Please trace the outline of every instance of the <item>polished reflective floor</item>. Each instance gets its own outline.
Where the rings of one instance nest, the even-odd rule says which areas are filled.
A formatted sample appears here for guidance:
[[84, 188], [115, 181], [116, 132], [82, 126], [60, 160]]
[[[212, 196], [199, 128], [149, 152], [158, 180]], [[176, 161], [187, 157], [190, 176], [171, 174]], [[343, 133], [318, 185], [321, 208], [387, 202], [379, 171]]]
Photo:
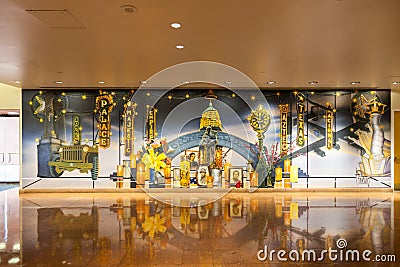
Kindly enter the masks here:
[[18, 189], [0, 191], [1, 206], [0, 225], [0, 265], [35, 266], [232, 266], [240, 265], [295, 266], [400, 266], [400, 193], [390, 193], [244, 193], [228, 194], [216, 200], [209, 194], [161, 194], [149, 196], [145, 194], [113, 193], [80, 194], [40, 193], [19, 195]]

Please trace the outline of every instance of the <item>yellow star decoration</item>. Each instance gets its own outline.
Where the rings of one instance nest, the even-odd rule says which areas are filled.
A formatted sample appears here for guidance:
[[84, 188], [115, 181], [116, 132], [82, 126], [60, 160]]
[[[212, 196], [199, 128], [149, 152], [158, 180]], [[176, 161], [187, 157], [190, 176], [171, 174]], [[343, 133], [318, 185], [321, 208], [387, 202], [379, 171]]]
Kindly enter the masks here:
[[148, 153], [144, 154], [142, 159], [143, 163], [145, 163], [147, 167], [152, 168], [153, 168], [157, 171], [159, 171], [161, 169], [166, 167], [166, 163], [163, 161], [167, 158], [165, 154], [163, 153], [154, 152], [154, 150], [155, 149], [152, 148], [148, 149]]
[[166, 220], [165, 218], [161, 218], [160, 214], [155, 214], [155, 216], [148, 216], [145, 218], [145, 222], [142, 225], [143, 231], [147, 233], [148, 232], [149, 233], [149, 237], [153, 238], [155, 233], [163, 233], [165, 232], [167, 228], [164, 224], [165, 224]]

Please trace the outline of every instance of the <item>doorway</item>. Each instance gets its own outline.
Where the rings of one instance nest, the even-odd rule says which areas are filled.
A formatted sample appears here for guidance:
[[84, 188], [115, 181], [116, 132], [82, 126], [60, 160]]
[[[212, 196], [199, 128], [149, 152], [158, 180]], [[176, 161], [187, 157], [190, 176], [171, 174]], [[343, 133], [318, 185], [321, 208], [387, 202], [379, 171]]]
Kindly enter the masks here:
[[2, 110], [4, 111], [0, 111], [0, 183], [12, 183], [19, 182], [20, 178], [20, 158], [19, 147], [20, 141], [19, 118], [19, 111], [6, 111]]
[[394, 173], [393, 172], [394, 181], [394, 189], [396, 190], [400, 190], [400, 136], [400, 111], [394, 111], [394, 120], [393, 124], [394, 130], [394, 169], [393, 167]]

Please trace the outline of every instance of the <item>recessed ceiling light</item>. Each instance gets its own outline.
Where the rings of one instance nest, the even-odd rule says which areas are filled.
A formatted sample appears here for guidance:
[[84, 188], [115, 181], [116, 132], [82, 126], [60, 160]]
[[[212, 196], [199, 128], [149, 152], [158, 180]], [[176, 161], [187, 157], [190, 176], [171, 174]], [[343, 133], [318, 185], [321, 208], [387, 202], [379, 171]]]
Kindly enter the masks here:
[[400, 84], [400, 81], [396, 81], [392, 82], [393, 85], [397, 85]]
[[181, 24], [176, 22], [173, 23], [172, 22], [170, 26], [175, 29], [181, 28]]
[[63, 84], [63, 81], [54, 81], [54, 83], [59, 84]]
[[354, 81], [350, 82], [351, 85], [360, 84], [360, 82], [358, 81]]
[[144, 80], [139, 82], [142, 84], [147, 84], [148, 82]]
[[318, 81], [311, 81], [307, 83], [311, 84], [310, 85], [318, 84]]
[[98, 84], [105, 84], [107, 82], [105, 81], [100, 80], [99, 82], [98, 80]]
[[267, 81], [267, 84], [271, 85], [277, 83], [274, 81]]
[[182, 81], [182, 84], [189, 84], [191, 82], [187, 81]]
[[225, 81], [225, 84], [232, 84], [232, 81]]
[[133, 13], [138, 11], [136, 7], [135, 6], [126, 4], [127, 5], [122, 5], [121, 8], [125, 13]]
[[182, 49], [185, 47], [182, 45], [176, 45], [176, 48], [181, 50]]

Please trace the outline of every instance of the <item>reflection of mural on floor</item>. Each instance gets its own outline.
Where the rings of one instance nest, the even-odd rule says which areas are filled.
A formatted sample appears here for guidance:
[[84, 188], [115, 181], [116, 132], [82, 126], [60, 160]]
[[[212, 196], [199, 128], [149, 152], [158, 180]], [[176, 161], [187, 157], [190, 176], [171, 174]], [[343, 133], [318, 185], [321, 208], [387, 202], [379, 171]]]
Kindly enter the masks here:
[[[140, 199], [118, 198], [110, 201], [112, 205], [99, 208], [95, 204], [91, 209], [83, 208], [89, 212], [82, 212], [82, 208], [38, 208], [38, 246], [27, 245], [23, 251], [26, 264], [35, 262], [36, 257], [43, 259], [51, 252], [57, 252], [59, 262], [72, 263], [80, 261], [85, 264], [94, 264], [98, 266], [106, 264], [145, 264], [162, 261], [177, 253], [201, 250], [205, 257], [218, 257], [233, 256], [227, 251], [236, 252], [237, 256], [256, 260], [257, 251], [267, 245], [270, 250], [308, 250], [313, 249], [318, 252], [329, 247], [336, 249], [336, 242], [341, 238], [347, 239], [347, 249], [370, 250], [376, 254], [392, 252], [390, 231], [391, 211], [378, 200], [366, 199], [361, 200], [331, 199], [331, 204], [327, 204], [328, 199], [309, 198], [305, 201], [298, 201], [291, 197], [269, 197], [260, 199], [232, 196], [227, 196], [214, 202], [199, 198], [170, 199], [180, 206], [174, 206], [152, 199]], [[68, 214], [69, 209], [79, 210], [79, 216]], [[120, 252], [118, 259], [113, 258], [116, 247]], [[333, 217], [325, 218], [320, 214], [332, 214]], [[49, 261], [55, 262], [55, 257], [49, 257]]]

